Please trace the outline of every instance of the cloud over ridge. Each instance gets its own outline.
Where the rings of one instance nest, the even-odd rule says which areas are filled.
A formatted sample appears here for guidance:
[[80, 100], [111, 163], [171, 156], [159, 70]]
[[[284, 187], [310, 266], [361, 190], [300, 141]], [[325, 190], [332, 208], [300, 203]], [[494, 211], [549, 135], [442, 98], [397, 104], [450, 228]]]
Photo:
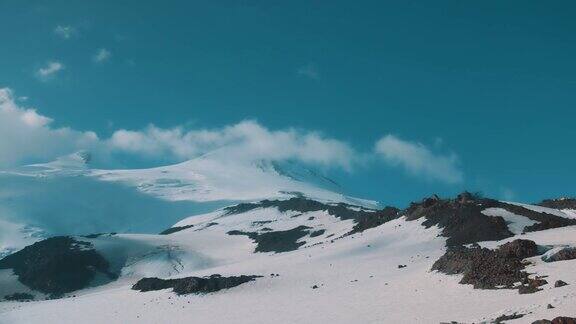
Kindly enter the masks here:
[[254, 120], [245, 120], [229, 125], [213, 128], [189, 128], [183, 127], [161, 128], [152, 124], [142, 129], [135, 130], [123, 129], [116, 129], [109, 138], [100, 138], [94, 131], [79, 131], [68, 127], [56, 128], [52, 126], [52, 119], [42, 115], [32, 108], [22, 107], [15, 98], [12, 90], [8, 88], [0, 88], [0, 168], [15, 166], [32, 162], [45, 162], [81, 150], [90, 150], [104, 159], [112, 160], [116, 154], [133, 156], [138, 159], [166, 163], [175, 163], [198, 157], [204, 154], [213, 154], [222, 159], [235, 162], [247, 162], [259, 160], [292, 160], [325, 168], [336, 168], [348, 171], [359, 165], [373, 165], [374, 161], [384, 162], [384, 164], [405, 169], [410, 176], [453, 184], [463, 182], [463, 174], [459, 166], [458, 156], [454, 153], [439, 153], [420, 143], [403, 140], [393, 135], [386, 135], [376, 142], [372, 152], [360, 152], [348, 143], [325, 135], [319, 132], [292, 128], [271, 130]]

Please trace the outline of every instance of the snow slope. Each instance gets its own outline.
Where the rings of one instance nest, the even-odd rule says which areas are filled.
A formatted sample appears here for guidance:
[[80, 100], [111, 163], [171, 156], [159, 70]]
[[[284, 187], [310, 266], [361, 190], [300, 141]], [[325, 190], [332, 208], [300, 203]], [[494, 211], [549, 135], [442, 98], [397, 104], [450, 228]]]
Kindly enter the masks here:
[[[290, 162], [258, 161], [239, 162], [231, 161], [217, 152], [175, 165], [148, 169], [126, 170], [104, 170], [91, 168], [89, 152], [79, 152], [48, 163], [31, 165], [8, 170], [0, 170], [0, 222], [6, 225], [0, 227], [0, 255], [23, 247], [43, 236], [66, 234], [79, 235], [104, 232], [137, 233], [157, 233], [187, 216], [205, 213], [242, 201], [253, 201], [271, 198], [287, 198], [301, 195], [323, 201], [352, 203], [358, 205], [376, 206], [376, 202], [351, 198], [335, 191], [339, 189], [336, 184], [306, 168]], [[31, 228], [35, 229], [35, 235], [30, 235]]]
[[307, 169], [288, 162], [283, 163], [263, 160], [243, 162], [233, 161], [217, 155], [208, 154], [179, 164], [163, 167], [139, 170], [92, 170], [89, 175], [105, 181], [111, 181], [124, 183], [134, 187], [143, 192], [171, 201], [219, 201], [223, 200], [234, 201], [255, 201], [273, 198], [288, 198], [298, 194], [321, 201], [344, 202], [360, 205], [375, 206], [376, 202], [348, 197], [335, 191], [339, 189], [336, 184]]
[[[546, 263], [539, 257], [529, 258], [528, 272], [547, 276], [548, 283], [540, 292], [520, 296], [516, 290], [478, 290], [469, 285], [459, 285], [460, 275], [451, 276], [431, 271], [432, 264], [445, 252], [446, 239], [439, 228], [422, 226], [423, 218], [411, 221], [402, 217], [357, 234], [345, 235], [353, 225], [351, 220], [342, 220], [324, 211], [298, 212], [290, 211], [280, 212], [275, 206], [236, 213], [221, 210], [183, 220], [174, 226], [192, 226], [168, 235], [141, 235], [137, 234], [106, 236], [89, 239], [123, 273], [118, 281], [74, 293], [78, 297], [24, 303], [0, 302], [0, 323], [223, 323], [392, 323], [489, 322], [502, 315], [521, 313], [526, 315], [512, 323], [530, 323], [537, 319], [576, 315], [576, 293], [573, 288], [576, 283], [575, 260]], [[202, 276], [211, 274], [234, 275], [260, 275], [264, 277], [231, 289], [205, 295], [191, 295], [177, 296], [169, 290], [142, 293], [129, 289], [140, 278], [146, 276], [171, 277]], [[226, 234], [232, 230], [263, 233], [266, 226], [273, 232], [286, 230], [297, 226], [309, 226], [311, 231], [325, 229], [324, 234], [315, 237], [305, 236], [298, 240], [307, 242], [296, 250], [282, 253], [254, 253], [256, 244], [246, 236]], [[517, 238], [530, 239], [542, 246], [576, 246], [576, 225], [519, 235], [495, 242], [480, 242], [482, 246], [493, 248]], [[554, 288], [553, 282], [558, 279], [568, 282], [569, 286]], [[507, 225], [511, 230], [518, 225], [511, 222]], [[549, 303], [556, 308], [547, 309]]]

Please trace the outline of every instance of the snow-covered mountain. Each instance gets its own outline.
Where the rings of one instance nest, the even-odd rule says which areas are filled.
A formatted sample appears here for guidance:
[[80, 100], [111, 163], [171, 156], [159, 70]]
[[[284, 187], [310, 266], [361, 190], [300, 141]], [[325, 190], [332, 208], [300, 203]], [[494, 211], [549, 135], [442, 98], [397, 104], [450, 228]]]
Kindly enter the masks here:
[[297, 196], [302, 196], [326, 202], [343, 202], [365, 206], [375, 206], [376, 202], [352, 198], [341, 193], [334, 182], [298, 164], [285, 161], [231, 161], [217, 151], [179, 164], [148, 169], [118, 170], [94, 169], [90, 164], [91, 154], [85, 151], [62, 157], [52, 162], [25, 166], [8, 170], [0, 170], [0, 222], [5, 225], [0, 228], [0, 256], [25, 246], [42, 237], [63, 234], [78, 235], [105, 232], [138, 233], [155, 233], [188, 216], [209, 212], [235, 203], [268, 199], [284, 199]]
[[[2, 191], [0, 207], [21, 215], [6, 220], [1, 232], [14, 247], [0, 263], [0, 323], [270, 323], [452, 323], [531, 323], [537, 320], [576, 316], [576, 205], [570, 200], [545, 200], [539, 206], [505, 202], [463, 193], [455, 198], [428, 197], [405, 208], [379, 207], [373, 202], [351, 198], [334, 191], [335, 184], [298, 165], [261, 161], [238, 165], [209, 155], [173, 166], [140, 170], [94, 170], [83, 153], [50, 163], [5, 171], [0, 178], [10, 186]], [[61, 211], [42, 218], [33, 205]], [[106, 219], [105, 230], [88, 231]], [[72, 210], [57, 209], [66, 202]], [[104, 209], [111, 204], [121, 210]], [[76, 224], [91, 224], [78, 230]], [[574, 323], [557, 319], [555, 323]], [[38, 240], [56, 234], [61, 236]]]

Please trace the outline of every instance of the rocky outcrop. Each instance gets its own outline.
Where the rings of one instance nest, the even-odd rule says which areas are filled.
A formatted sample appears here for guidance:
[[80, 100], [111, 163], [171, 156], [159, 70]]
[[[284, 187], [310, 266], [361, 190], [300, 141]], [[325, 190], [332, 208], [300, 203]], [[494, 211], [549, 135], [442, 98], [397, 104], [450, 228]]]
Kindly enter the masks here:
[[309, 237], [311, 237], [311, 238], [323, 235], [325, 232], [324, 228], [319, 230], [315, 231], [311, 233], [310, 233]]
[[38, 242], [0, 260], [0, 269], [12, 269], [20, 282], [30, 288], [56, 298], [64, 294], [88, 287], [97, 274], [101, 273], [111, 280], [117, 277], [109, 271], [109, 263], [93, 247], [91, 243], [77, 240], [71, 237], [63, 236], [51, 238]]
[[526, 293], [533, 292], [546, 282], [539, 278], [534, 279], [528, 278], [528, 273], [522, 271], [525, 266], [521, 259], [537, 255], [538, 251], [536, 244], [532, 241], [524, 240], [516, 240], [501, 246], [495, 250], [491, 250], [486, 248], [474, 247], [470, 248], [464, 247], [450, 247], [442, 257], [433, 264], [432, 269], [447, 274], [463, 274], [460, 284], [472, 284], [476, 289], [516, 288], [519, 283], [523, 284], [519, 288], [520, 293]]
[[515, 214], [523, 216], [531, 220], [536, 221], [536, 223], [532, 225], [528, 226], [524, 228], [524, 232], [532, 232], [574, 225], [576, 225], [576, 219], [571, 219], [562, 217], [552, 214], [544, 212], [540, 212], [529, 209], [522, 206], [500, 202], [499, 201], [497, 206]]
[[167, 229], [159, 233], [161, 235], [167, 235], [182, 231], [183, 230], [194, 227], [194, 225], [188, 225], [184, 226], [175, 226]]
[[386, 207], [376, 212], [359, 214], [355, 219], [356, 223], [351, 231], [346, 234], [348, 235], [360, 233], [368, 229], [376, 227], [395, 219], [399, 217], [399, 210], [394, 207]]
[[427, 227], [436, 226], [442, 228], [442, 236], [447, 237], [447, 246], [455, 246], [483, 241], [493, 241], [505, 239], [514, 235], [509, 229], [505, 219], [499, 216], [489, 216], [482, 213], [483, 210], [490, 208], [501, 208], [517, 215], [523, 216], [536, 222], [524, 228], [525, 232], [538, 231], [553, 228], [576, 225], [576, 219], [570, 219], [543, 212], [538, 212], [521, 206], [505, 203], [492, 199], [484, 198], [479, 195], [463, 192], [453, 199], [442, 199], [435, 195], [417, 203], [413, 203], [402, 213], [409, 220], [415, 220], [424, 217], [423, 225]]
[[299, 226], [290, 230], [280, 231], [269, 231], [264, 233], [239, 231], [235, 230], [227, 232], [228, 235], [245, 235], [254, 241], [257, 245], [254, 252], [272, 252], [279, 253], [292, 251], [307, 243], [304, 241], [298, 241], [302, 238], [309, 234], [311, 228], [306, 226]]
[[244, 213], [259, 208], [267, 208], [276, 207], [280, 212], [293, 211], [303, 213], [317, 211], [325, 211], [331, 215], [342, 220], [347, 220], [351, 219], [355, 221], [355, 225], [348, 235], [362, 232], [368, 229], [379, 226], [389, 221], [400, 217], [399, 209], [392, 207], [386, 207], [380, 210], [362, 208], [358, 206], [354, 206], [343, 203], [333, 204], [329, 204], [320, 202], [302, 197], [295, 197], [285, 200], [265, 200], [255, 203], [244, 203], [225, 208], [226, 214], [237, 214]]
[[548, 320], [542, 319], [544, 320], [538, 320], [531, 323], [533, 324], [576, 324], [576, 318], [568, 317], [557, 317], [552, 320]]
[[560, 198], [558, 199], [546, 199], [539, 203], [538, 205], [545, 207], [556, 209], [571, 209], [576, 210], [576, 198]]
[[525, 316], [525, 314], [517, 313], [512, 313], [514, 314], [506, 315], [502, 315], [493, 320], [491, 323], [496, 324], [501, 324], [506, 322], [507, 321], [521, 318]]
[[534, 241], [521, 239], [518, 239], [513, 241], [506, 243], [500, 246], [497, 251], [502, 256], [510, 258], [517, 258], [522, 259], [531, 257], [539, 255], [538, 246]]
[[260, 277], [256, 275], [247, 275], [224, 277], [218, 274], [215, 274], [208, 277], [190, 277], [175, 279], [143, 278], [136, 283], [131, 289], [143, 292], [160, 290], [172, 288], [173, 292], [179, 295], [192, 294], [197, 294], [210, 293], [235, 287], [247, 282], [253, 281]]
[[560, 261], [571, 260], [576, 259], [576, 247], [566, 247], [551, 255], [545, 258], [544, 261], [549, 262], [555, 262]]
[[424, 217], [423, 225], [427, 227], [438, 226], [442, 229], [442, 236], [447, 237], [446, 246], [455, 246], [483, 241], [500, 240], [514, 235], [508, 228], [506, 223], [502, 217], [493, 217], [487, 216], [482, 213], [484, 209], [498, 205], [498, 201], [481, 198], [466, 192], [459, 195], [454, 199], [441, 199], [437, 196], [427, 198], [418, 203], [412, 203], [403, 213], [408, 220], [415, 220]]
[[30, 301], [34, 300], [34, 296], [28, 293], [15, 293], [13, 294], [4, 296], [4, 299], [7, 301], [19, 301], [21, 302], [26, 301]]

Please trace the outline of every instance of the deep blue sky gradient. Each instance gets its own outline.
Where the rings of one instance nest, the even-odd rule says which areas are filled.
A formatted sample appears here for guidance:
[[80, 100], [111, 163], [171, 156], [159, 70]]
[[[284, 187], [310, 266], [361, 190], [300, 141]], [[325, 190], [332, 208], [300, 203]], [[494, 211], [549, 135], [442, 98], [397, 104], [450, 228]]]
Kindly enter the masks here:
[[[139, 129], [151, 123], [165, 128], [183, 124], [214, 128], [252, 117], [271, 129], [297, 127], [322, 131], [328, 135], [348, 142], [363, 151], [370, 150], [377, 139], [389, 133], [432, 146], [441, 137], [442, 149], [458, 153], [466, 181], [462, 184], [450, 185], [413, 178], [398, 169], [383, 165], [330, 174], [354, 195], [399, 205], [431, 193], [452, 194], [464, 189], [478, 190], [501, 198], [512, 192], [514, 199], [529, 202], [552, 196], [575, 195], [576, 173], [576, 2], [568, 1], [284, 1], [38, 1], [5, 0], [0, 3], [0, 84], [30, 98], [28, 104], [54, 119], [57, 125], [95, 131], [104, 138], [117, 128]], [[52, 82], [38, 82], [33, 73], [49, 59], [59, 59], [67, 68]], [[78, 36], [68, 41], [54, 36], [55, 25], [75, 25]], [[98, 48], [108, 48], [114, 56], [105, 64], [92, 64], [91, 57]], [[319, 73], [317, 80], [298, 74], [300, 67], [313, 66]]]

